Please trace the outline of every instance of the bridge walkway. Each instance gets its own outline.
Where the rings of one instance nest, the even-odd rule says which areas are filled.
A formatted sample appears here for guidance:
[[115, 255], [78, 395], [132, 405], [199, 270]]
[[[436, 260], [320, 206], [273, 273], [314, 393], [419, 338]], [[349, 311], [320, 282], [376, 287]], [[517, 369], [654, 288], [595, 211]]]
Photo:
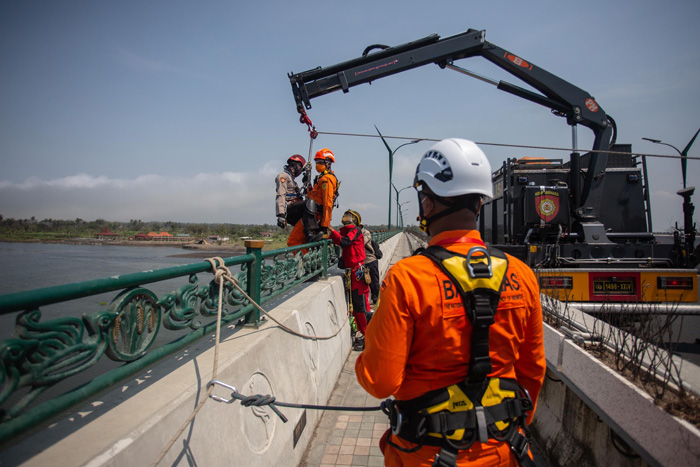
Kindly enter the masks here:
[[[368, 466], [383, 466], [383, 456], [379, 448], [379, 439], [388, 427], [388, 418], [380, 410], [363, 412], [345, 411], [325, 411], [303, 458], [299, 467]], [[381, 401], [369, 395], [357, 382], [354, 369], [355, 362], [360, 352], [352, 350], [348, 357], [328, 403], [330, 405], [358, 407], [378, 407]], [[402, 235], [391, 259], [392, 264], [410, 255], [412, 250], [406, 235]]]

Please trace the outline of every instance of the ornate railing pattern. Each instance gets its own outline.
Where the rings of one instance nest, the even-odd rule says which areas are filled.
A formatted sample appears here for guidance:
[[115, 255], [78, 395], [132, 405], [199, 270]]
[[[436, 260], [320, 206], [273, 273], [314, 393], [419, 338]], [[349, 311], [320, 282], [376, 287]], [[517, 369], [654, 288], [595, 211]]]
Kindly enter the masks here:
[[[207, 261], [179, 266], [15, 293], [0, 296], [0, 314], [18, 312], [13, 336], [0, 342], [0, 442], [7, 440], [143, 368], [157, 360], [185, 347], [215, 329], [219, 298], [217, 285], [214, 281], [200, 282], [200, 274], [213, 272], [211, 264]], [[299, 284], [317, 276], [327, 277], [327, 268], [337, 263], [339, 250], [326, 240], [305, 245], [305, 255], [297, 246], [262, 252], [263, 241], [246, 241], [247, 254], [222, 260], [227, 267], [241, 266], [236, 278], [251, 299], [262, 305]], [[71, 316], [42, 321], [41, 306], [121, 290], [106, 308], [78, 318]], [[222, 310], [222, 325], [241, 319], [247, 325], [256, 326], [261, 322], [260, 312], [230, 283], [225, 286]], [[112, 360], [126, 364], [91, 379], [77, 390], [72, 390], [39, 404], [32, 404], [40, 395], [57, 384], [94, 366], [105, 355]], [[144, 285], [174, 278], [187, 278], [187, 283], [159, 297]], [[397, 232], [373, 232], [374, 238], [382, 242]], [[171, 338], [166, 337], [163, 329], [181, 332]], [[157, 338], [161, 345], [153, 346]]]

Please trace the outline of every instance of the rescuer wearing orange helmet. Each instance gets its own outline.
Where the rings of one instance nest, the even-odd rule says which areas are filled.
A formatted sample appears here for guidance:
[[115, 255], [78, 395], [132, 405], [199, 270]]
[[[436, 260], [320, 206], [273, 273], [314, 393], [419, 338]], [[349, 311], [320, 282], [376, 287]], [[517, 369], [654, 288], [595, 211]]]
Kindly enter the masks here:
[[538, 284], [532, 270], [518, 259], [484, 245], [476, 228], [476, 220], [484, 197], [492, 197], [491, 170], [485, 155], [473, 142], [461, 139], [447, 139], [435, 144], [425, 153], [416, 170], [415, 184], [418, 194], [421, 227], [431, 235], [428, 248], [395, 264], [388, 272], [381, 286], [381, 299], [366, 332], [365, 349], [355, 362], [358, 382], [375, 398], [395, 397], [382, 404], [390, 416], [390, 426], [380, 442], [386, 466], [412, 466], [531, 465], [526, 436], [546, 370], [544, 351], [542, 315]]
[[332, 219], [332, 212], [338, 192], [339, 183], [331, 168], [335, 160], [334, 153], [325, 147], [316, 153], [314, 158], [316, 170], [318, 174], [314, 180], [313, 185], [307, 196], [305, 203], [304, 211], [301, 221], [296, 223], [286, 242], [289, 247], [320, 240], [326, 236]]

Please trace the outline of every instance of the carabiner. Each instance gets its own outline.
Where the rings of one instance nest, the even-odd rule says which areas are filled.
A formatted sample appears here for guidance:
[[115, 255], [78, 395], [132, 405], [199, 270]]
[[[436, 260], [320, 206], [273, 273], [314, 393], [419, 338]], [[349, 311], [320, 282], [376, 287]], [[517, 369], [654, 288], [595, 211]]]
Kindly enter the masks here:
[[[239, 393], [235, 387], [234, 387], [217, 380], [213, 380], [207, 383], [207, 390], [212, 386], [216, 385], [220, 385], [232, 391], [231, 395], [234, 396]], [[210, 393], [209, 397], [214, 400], [219, 402], [223, 402], [229, 404], [233, 403], [236, 399], [233, 397], [230, 399], [225, 399], [219, 396]]]

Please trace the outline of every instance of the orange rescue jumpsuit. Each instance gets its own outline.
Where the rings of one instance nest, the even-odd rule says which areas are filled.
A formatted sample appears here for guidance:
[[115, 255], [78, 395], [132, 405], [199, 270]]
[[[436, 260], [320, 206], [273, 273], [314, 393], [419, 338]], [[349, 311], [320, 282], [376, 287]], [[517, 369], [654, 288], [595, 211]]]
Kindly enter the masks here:
[[[445, 274], [427, 257], [417, 255], [401, 260], [390, 269], [381, 285], [379, 305], [367, 329], [364, 352], [356, 360], [356, 373], [359, 383], [375, 398], [385, 398], [392, 395], [398, 400], [410, 400], [430, 391], [463, 381], [467, 375], [470, 358], [472, 326], [465, 314], [460, 297]], [[509, 263], [494, 324], [490, 328], [490, 356], [493, 367], [489, 377], [515, 378], [529, 393], [535, 406], [546, 370], [543, 340], [543, 325], [538, 283], [531, 268], [508, 254]], [[458, 466], [518, 465], [507, 444], [492, 440], [487, 443], [476, 442], [470, 449], [459, 452]], [[425, 446], [413, 453], [404, 453], [387, 444], [383, 448], [386, 466], [431, 466], [439, 447]], [[436, 244], [465, 255], [480, 239], [479, 231], [455, 230], [440, 233], [431, 239], [430, 245]], [[415, 447], [412, 443], [390, 434], [392, 442], [406, 448]], [[526, 420], [530, 423], [534, 414], [534, 408]]]
[[[308, 198], [316, 202], [321, 208], [319, 226], [326, 229], [331, 224], [332, 214], [337, 188], [337, 179], [332, 171], [326, 170], [317, 177], [311, 190], [308, 194]], [[287, 240], [287, 246], [294, 246], [306, 243], [306, 238], [303, 227], [303, 220], [299, 220], [295, 225]]]

